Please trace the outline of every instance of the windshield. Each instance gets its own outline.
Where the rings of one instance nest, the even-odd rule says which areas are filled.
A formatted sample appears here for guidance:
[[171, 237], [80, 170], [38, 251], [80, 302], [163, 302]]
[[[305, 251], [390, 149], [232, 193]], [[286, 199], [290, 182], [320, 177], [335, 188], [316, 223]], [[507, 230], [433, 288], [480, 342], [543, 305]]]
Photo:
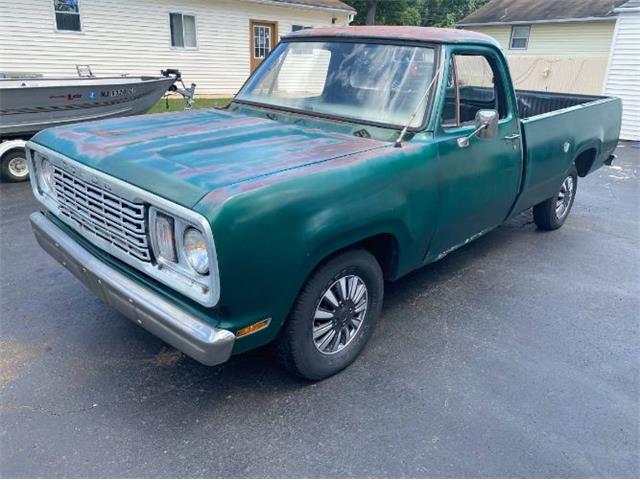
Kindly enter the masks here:
[[419, 127], [422, 123], [428, 99], [424, 95], [433, 74], [434, 48], [333, 41], [335, 42], [282, 42], [263, 63], [238, 94], [237, 100], [312, 113], [335, 116], [354, 120], [402, 127], [408, 123], [414, 111], [421, 108], [421, 114], [416, 115], [409, 127]]

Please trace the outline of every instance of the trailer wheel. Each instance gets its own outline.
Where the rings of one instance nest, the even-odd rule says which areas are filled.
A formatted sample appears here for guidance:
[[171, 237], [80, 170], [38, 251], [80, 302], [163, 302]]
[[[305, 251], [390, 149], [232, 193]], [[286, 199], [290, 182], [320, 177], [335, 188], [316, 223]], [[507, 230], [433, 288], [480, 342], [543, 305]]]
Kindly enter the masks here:
[[11, 182], [17, 182], [26, 181], [29, 177], [28, 165], [26, 158], [26, 154], [24, 149], [16, 149], [8, 152], [2, 158], [0, 169], [2, 178], [3, 180]]
[[568, 216], [574, 201], [577, 188], [577, 170], [573, 166], [563, 181], [560, 189], [557, 194], [550, 198], [533, 207], [533, 211], [534, 221], [540, 230], [554, 230], [560, 228], [564, 223]]

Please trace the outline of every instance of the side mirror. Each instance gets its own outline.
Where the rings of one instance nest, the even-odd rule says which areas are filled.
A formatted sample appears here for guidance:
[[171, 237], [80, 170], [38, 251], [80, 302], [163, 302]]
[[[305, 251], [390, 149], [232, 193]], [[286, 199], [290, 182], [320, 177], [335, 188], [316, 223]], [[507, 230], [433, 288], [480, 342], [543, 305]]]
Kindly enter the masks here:
[[475, 121], [475, 125], [477, 129], [477, 134], [478, 138], [487, 139], [495, 138], [497, 136], [498, 126], [498, 112], [495, 110], [479, 110], [476, 114]]
[[496, 110], [480, 110], [476, 113], [475, 120], [475, 129], [469, 136], [458, 138], [457, 143], [460, 148], [466, 148], [469, 146], [471, 138], [475, 136], [482, 139], [488, 139], [495, 138], [497, 135], [499, 114]]

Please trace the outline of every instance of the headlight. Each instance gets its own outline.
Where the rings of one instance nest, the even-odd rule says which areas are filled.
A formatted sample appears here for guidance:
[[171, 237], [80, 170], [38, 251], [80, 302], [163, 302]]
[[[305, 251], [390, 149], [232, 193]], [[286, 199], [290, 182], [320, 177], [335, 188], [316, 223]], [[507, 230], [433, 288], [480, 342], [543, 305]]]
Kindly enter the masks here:
[[198, 230], [192, 227], [188, 227], [184, 233], [183, 242], [185, 255], [192, 268], [201, 275], [206, 275], [209, 271], [209, 258], [205, 239], [202, 233]]
[[43, 191], [47, 193], [52, 193], [54, 186], [54, 170], [52, 165], [47, 159], [43, 158], [40, 165], [40, 185]]

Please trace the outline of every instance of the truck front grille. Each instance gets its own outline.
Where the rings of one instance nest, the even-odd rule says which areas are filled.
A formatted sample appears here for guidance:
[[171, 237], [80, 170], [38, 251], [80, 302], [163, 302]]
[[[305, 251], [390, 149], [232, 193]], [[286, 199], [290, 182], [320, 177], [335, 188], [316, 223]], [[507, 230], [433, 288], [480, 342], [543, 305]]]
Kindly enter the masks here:
[[54, 186], [60, 213], [79, 227], [101, 238], [115, 247], [140, 260], [147, 262], [151, 260], [147, 231], [147, 224], [145, 218], [145, 205], [141, 203], [134, 203], [98, 187], [54, 165]]

